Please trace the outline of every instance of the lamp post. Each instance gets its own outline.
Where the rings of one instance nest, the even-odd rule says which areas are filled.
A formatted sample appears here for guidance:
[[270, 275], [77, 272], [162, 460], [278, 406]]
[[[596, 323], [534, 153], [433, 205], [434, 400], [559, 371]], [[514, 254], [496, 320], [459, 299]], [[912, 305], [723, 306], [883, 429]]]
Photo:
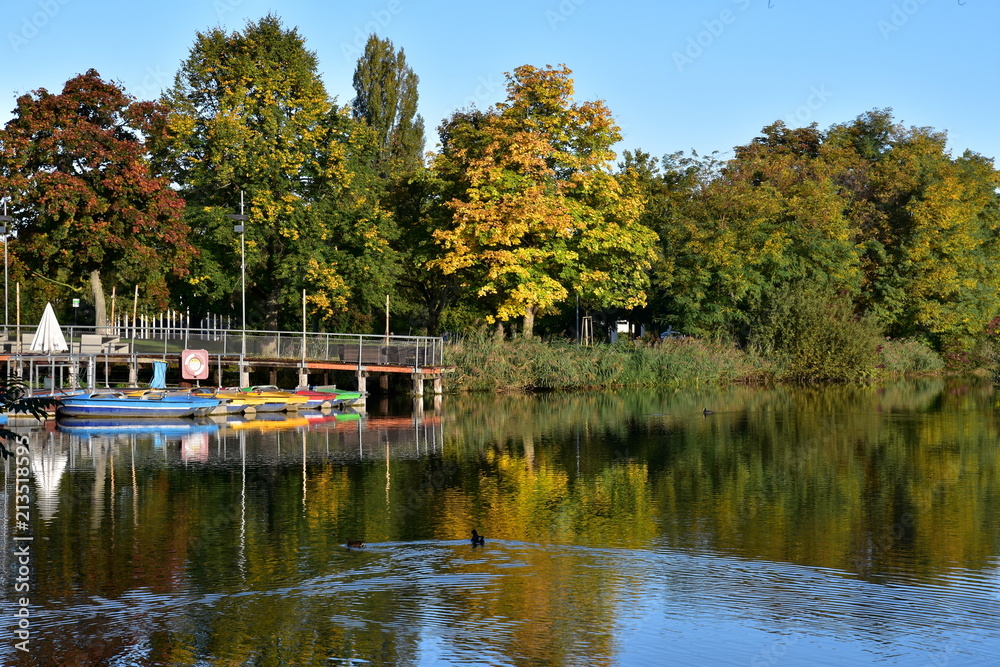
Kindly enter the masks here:
[[4, 212], [0, 219], [0, 233], [3, 237], [4, 249], [4, 293], [5, 297], [4, 338], [8, 336], [8, 302], [9, 304], [8, 293], [8, 224], [13, 221], [7, 214], [7, 203], [5, 200], [4, 205]]
[[241, 336], [240, 377], [240, 385], [245, 386], [249, 385], [249, 379], [245, 369], [246, 343], [246, 320], [245, 297], [245, 222], [249, 219], [244, 213], [244, 194], [241, 189], [240, 214], [236, 215], [229, 215], [228, 217], [238, 223], [233, 226], [234, 232], [240, 234], [241, 242], [241, 305], [242, 313]]

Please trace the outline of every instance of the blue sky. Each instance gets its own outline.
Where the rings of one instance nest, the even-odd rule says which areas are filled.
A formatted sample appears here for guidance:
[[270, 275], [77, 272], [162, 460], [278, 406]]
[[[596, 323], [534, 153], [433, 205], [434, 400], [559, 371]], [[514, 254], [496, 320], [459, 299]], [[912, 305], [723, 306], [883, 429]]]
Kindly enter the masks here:
[[368, 33], [374, 31], [405, 49], [409, 63], [420, 78], [420, 107], [428, 132], [428, 149], [435, 148], [438, 123], [457, 109], [474, 103], [482, 109], [504, 98], [504, 73], [522, 64], [567, 64], [574, 72], [577, 100], [604, 99], [624, 131], [619, 149], [640, 148], [657, 156], [679, 150], [730, 153], [733, 146], [750, 142], [764, 126], [778, 119], [795, 126], [817, 122], [821, 128], [851, 120], [868, 109], [891, 107], [900, 123], [946, 130], [955, 155], [968, 148], [990, 157], [1000, 156], [1000, 136], [995, 125], [1000, 64], [1000, 3], [995, 0], [711, 0], [700, 1], [510, 0], [499, 2], [380, 0], [267, 2], [260, 0], [178, 0], [168, 3], [80, 0], [5, 0], [0, 10], [0, 123], [8, 121], [17, 95], [42, 87], [58, 92], [67, 79], [92, 67], [139, 98], [152, 98], [171, 83], [181, 61], [188, 55], [197, 31], [220, 25], [232, 31], [272, 11], [288, 26], [297, 26], [318, 58], [326, 88], [344, 104], [353, 97], [352, 72]]

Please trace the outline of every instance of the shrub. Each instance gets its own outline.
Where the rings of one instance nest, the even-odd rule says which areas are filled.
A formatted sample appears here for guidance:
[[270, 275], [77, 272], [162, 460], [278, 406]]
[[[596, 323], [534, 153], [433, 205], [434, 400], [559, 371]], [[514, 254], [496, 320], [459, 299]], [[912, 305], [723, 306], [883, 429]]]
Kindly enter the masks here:
[[880, 361], [885, 373], [896, 375], [905, 375], [915, 373], [925, 373], [941, 371], [945, 366], [944, 359], [928, 345], [924, 342], [913, 339], [901, 339], [897, 340], [886, 340], [880, 345], [879, 354]]
[[875, 374], [881, 336], [879, 328], [873, 319], [855, 316], [850, 298], [816, 286], [800, 284], [786, 287], [778, 291], [761, 317], [753, 335], [753, 340], [766, 356], [772, 356], [779, 367], [779, 376], [783, 379], [802, 381], [843, 381], [867, 378]]

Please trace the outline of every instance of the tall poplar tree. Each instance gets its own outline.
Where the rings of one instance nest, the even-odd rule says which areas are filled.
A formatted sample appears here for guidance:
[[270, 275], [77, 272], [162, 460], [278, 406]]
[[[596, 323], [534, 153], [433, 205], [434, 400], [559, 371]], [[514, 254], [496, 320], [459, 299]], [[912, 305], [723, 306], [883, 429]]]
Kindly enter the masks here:
[[362, 120], [372, 127], [375, 133], [378, 148], [376, 168], [383, 176], [395, 172], [411, 172], [423, 164], [424, 134], [424, 121], [417, 111], [419, 78], [407, 64], [403, 48], [396, 51], [391, 41], [372, 34], [367, 41], [364, 53], [358, 61], [352, 80], [356, 95], [352, 103], [352, 111], [355, 119]]

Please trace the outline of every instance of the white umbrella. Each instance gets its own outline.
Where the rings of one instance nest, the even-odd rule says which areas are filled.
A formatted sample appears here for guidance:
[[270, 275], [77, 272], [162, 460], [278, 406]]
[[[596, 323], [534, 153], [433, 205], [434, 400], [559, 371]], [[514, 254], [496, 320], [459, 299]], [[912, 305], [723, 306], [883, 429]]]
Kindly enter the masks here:
[[45, 310], [36, 331], [30, 347], [30, 351], [40, 351], [48, 353], [59, 351], [65, 351], [69, 349], [53, 310], [51, 303], [47, 303]]

